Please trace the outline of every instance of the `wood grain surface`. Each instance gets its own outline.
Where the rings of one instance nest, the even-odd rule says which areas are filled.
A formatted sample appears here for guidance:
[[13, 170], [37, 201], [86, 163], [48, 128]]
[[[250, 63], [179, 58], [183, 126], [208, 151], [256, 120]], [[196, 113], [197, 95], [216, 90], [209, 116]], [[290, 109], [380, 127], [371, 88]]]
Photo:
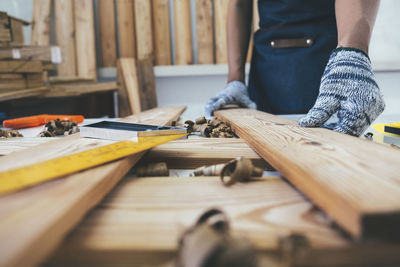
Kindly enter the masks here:
[[41, 88], [21, 89], [13, 89], [8, 91], [2, 90], [0, 93], [0, 101], [4, 101], [17, 99], [31, 97], [35, 96], [39, 96], [45, 93], [50, 89], [46, 87], [41, 87]]
[[190, 1], [184, 0], [174, 0], [174, 13], [175, 43], [175, 65], [185, 65], [193, 63], [192, 52], [191, 30], [190, 7]]
[[153, 18], [154, 31], [155, 65], [171, 65], [172, 61], [171, 38], [169, 8], [169, 0], [152, 0]]
[[214, 64], [214, 38], [213, 15], [213, 0], [196, 0], [196, 23], [197, 45], [197, 50], [198, 64]]
[[135, 58], [136, 56], [135, 28], [134, 23], [134, 5], [132, 0], [117, 0], [116, 3], [117, 7], [117, 11], [118, 29], [119, 47], [120, 57], [131, 57]]
[[58, 76], [72, 77], [77, 75], [76, 66], [75, 34], [74, 13], [74, 1], [70, 0], [58, 0], [54, 2], [55, 8], [55, 22], [56, 44], [61, 47], [63, 62], [57, 65]]
[[237, 184], [229, 188], [222, 186], [218, 177], [186, 178], [135, 178], [127, 176], [83, 221], [66, 239], [49, 261], [51, 266], [155, 266], [173, 258], [176, 254], [178, 237], [187, 227], [193, 224], [201, 213], [212, 207], [218, 207], [226, 211], [231, 223], [232, 235], [248, 238], [260, 250], [270, 253], [280, 255], [280, 240], [293, 233], [304, 235], [309, 242], [309, 247], [303, 247], [301, 253], [293, 254], [292, 262], [310, 266], [319, 266], [333, 264], [399, 262], [398, 250], [400, 245], [382, 244], [379, 250], [376, 245], [353, 244], [330, 226], [330, 221], [299, 193], [288, 184], [278, 177], [269, 177], [257, 182], [241, 184]]
[[257, 166], [271, 170], [271, 167], [241, 139], [235, 138], [190, 138], [192, 139], [179, 140], [167, 143], [150, 150], [142, 160], [144, 162], [155, 162], [162, 161], [166, 162], [169, 168], [174, 169], [190, 169], [213, 164], [225, 163], [237, 157], [245, 157], [251, 159], [253, 163]]
[[227, 15], [229, 0], [219, 0], [214, 2], [215, 25], [215, 42], [216, 64], [227, 64], [228, 60], [227, 53]]
[[50, 45], [50, 18], [51, 6], [52, 0], [33, 0], [32, 22], [31, 43], [33, 45]]
[[[82, 219], [84, 215], [106, 195], [141, 157], [143, 152], [130, 157], [94, 168], [14, 193], [0, 197], [0, 250], [3, 254], [0, 258], [0, 266], [35, 266], [44, 260], [56, 247], [67, 233]], [[74, 153], [108, 143], [109, 141], [81, 138], [78, 134], [48, 142], [37, 147], [31, 148], [5, 156], [0, 158], [0, 171], [24, 166], [70, 153]], [[152, 110], [124, 119], [124, 121], [153, 124], [169, 124], [172, 120], [176, 120], [185, 109], [185, 107], [165, 107]]]
[[[141, 111], [140, 86], [136, 60], [133, 58], [120, 58], [118, 61], [118, 66], [120, 87], [121, 97], [126, 97], [128, 101], [129, 105], [130, 112], [126, 112], [129, 114], [136, 114]], [[121, 91], [126, 91], [122, 93]]]
[[149, 58], [154, 59], [154, 45], [153, 34], [152, 13], [151, 0], [134, 0], [135, 22], [135, 27], [136, 37], [137, 47], [136, 45], [137, 51], [137, 58], [140, 59]]
[[77, 76], [82, 78], [86, 78], [95, 80], [97, 79], [96, 58], [95, 35], [94, 16], [94, 8], [92, 0], [74, 0], [74, 12], [75, 32], [76, 50], [76, 54]]
[[106, 0], [99, 0], [98, 3], [100, 30], [101, 44], [102, 66], [105, 67], [115, 67], [117, 58], [116, 42], [115, 9], [114, 1]]
[[400, 178], [398, 168], [400, 161], [400, 151], [395, 149], [368, 141], [321, 128], [305, 128], [298, 126], [297, 122], [258, 111], [243, 109], [237, 109], [216, 112], [216, 116], [224, 121], [229, 122], [237, 134], [242, 138], [260, 155], [320, 207], [336, 220], [336, 222], [356, 239], [375, 237], [383, 238], [398, 239], [400, 235], [398, 228], [398, 223], [400, 219]]

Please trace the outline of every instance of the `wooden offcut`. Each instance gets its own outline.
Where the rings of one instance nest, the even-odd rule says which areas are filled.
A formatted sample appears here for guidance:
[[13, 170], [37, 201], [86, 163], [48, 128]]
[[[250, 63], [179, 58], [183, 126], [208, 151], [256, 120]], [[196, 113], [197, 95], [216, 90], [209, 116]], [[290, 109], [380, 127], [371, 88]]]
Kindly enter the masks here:
[[213, 16], [213, 0], [197, 0], [196, 3], [196, 20], [197, 48], [197, 52], [198, 64], [214, 64], [214, 39]]
[[155, 65], [171, 65], [172, 61], [171, 39], [170, 34], [170, 27], [169, 4], [169, 0], [152, 0], [153, 15], [154, 35], [154, 43], [155, 53], [154, 51], [155, 59]]
[[61, 47], [63, 55], [63, 62], [57, 66], [58, 76], [76, 76], [76, 62], [75, 39], [75, 35], [74, 16], [73, 18], [74, 11], [73, 0], [58, 0], [54, 2], [55, 6], [55, 18], [56, 40], [56, 44]]
[[220, 0], [214, 1], [215, 23], [215, 42], [216, 64], [225, 64], [228, 62], [227, 51], [227, 17], [229, 0]]
[[117, 13], [118, 27], [119, 49], [120, 57], [131, 57], [135, 58], [136, 56], [135, 28], [134, 23], [134, 5], [132, 0], [116, 0], [117, 9]]
[[140, 102], [141, 112], [158, 106], [157, 101], [155, 78], [154, 70], [153, 66], [152, 59], [148, 58], [137, 60], [137, 71], [139, 80], [140, 96]]
[[100, 31], [101, 46], [102, 64], [103, 67], [115, 67], [117, 58], [116, 45], [115, 10], [114, 1], [106, 0], [99, 0], [98, 3]]
[[153, 61], [154, 57], [153, 29], [152, 18], [152, 9], [150, 0], [134, 0], [134, 7], [135, 15], [134, 13], [135, 21], [135, 27], [137, 46], [136, 45], [137, 53], [137, 59], [151, 58]]
[[328, 214], [334, 218], [336, 222], [356, 239], [365, 239], [374, 237], [396, 239], [400, 239], [400, 232], [397, 225], [400, 220], [400, 178], [398, 168], [400, 161], [400, 150], [321, 128], [305, 128], [298, 126], [296, 121], [272, 115], [259, 111], [244, 109], [218, 111], [214, 114], [220, 119], [229, 123], [238, 135], [242, 138], [260, 155], [292, 183]]
[[50, 22], [51, 4], [52, 0], [34, 0], [33, 3], [32, 31], [31, 34], [31, 44], [34, 45], [45, 45], [45, 46], [50, 44]]
[[82, 78], [97, 79], [96, 58], [95, 38], [94, 19], [94, 9], [92, 0], [74, 0], [74, 16], [75, 30], [76, 52], [76, 70], [77, 76]]
[[[0, 249], [2, 253], [0, 260], [0, 266], [34, 266], [46, 259], [71, 229], [78, 224], [85, 214], [107, 194], [141, 157], [144, 153], [140, 153], [99, 167], [94, 168], [21, 191], [0, 197]], [[74, 135], [51, 141], [41, 145], [5, 156], [0, 158], [0, 171], [7, 170], [69, 154], [93, 148], [111, 142], [101, 140], [80, 138], [78, 133]], [[139, 123], [165, 125], [178, 118], [186, 107], [165, 107], [144, 112], [124, 119], [123, 121]]]
[[175, 65], [187, 65], [193, 63], [192, 53], [191, 30], [190, 7], [190, 1], [184, 0], [173, 0], [174, 6], [174, 18], [175, 40]]

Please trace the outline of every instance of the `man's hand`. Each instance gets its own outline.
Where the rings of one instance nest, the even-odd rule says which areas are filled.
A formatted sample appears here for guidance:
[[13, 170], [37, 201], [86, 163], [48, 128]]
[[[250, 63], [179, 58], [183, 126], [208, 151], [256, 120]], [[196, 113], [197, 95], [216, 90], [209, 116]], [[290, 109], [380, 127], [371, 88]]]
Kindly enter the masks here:
[[[375, 80], [374, 76], [368, 56], [363, 52], [357, 49], [347, 48], [337, 48], [331, 55], [321, 80], [319, 95], [314, 106], [305, 117], [301, 118], [299, 122], [299, 126], [310, 127], [318, 127], [320, 126], [332, 129], [338, 132], [349, 134], [355, 136], [361, 135], [372, 122], [381, 114], [385, 107], [383, 97]], [[336, 111], [339, 121], [330, 125], [324, 124]]]
[[207, 103], [205, 108], [206, 116], [212, 116], [214, 111], [220, 109], [224, 106], [230, 104], [238, 104], [239, 106], [253, 109], [257, 108], [256, 104], [249, 98], [246, 85], [242, 82], [238, 81], [233, 81], [228, 83], [224, 90], [217, 94], [217, 96], [210, 99]]

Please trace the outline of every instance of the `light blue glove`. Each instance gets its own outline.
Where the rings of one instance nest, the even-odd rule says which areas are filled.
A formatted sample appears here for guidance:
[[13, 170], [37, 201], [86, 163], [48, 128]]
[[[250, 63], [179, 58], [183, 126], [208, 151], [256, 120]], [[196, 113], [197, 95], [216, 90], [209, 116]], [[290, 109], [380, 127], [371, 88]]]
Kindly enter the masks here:
[[[385, 107], [383, 97], [377, 84], [375, 81], [374, 76], [368, 56], [360, 50], [352, 48], [338, 48], [333, 51], [331, 55], [322, 78], [318, 97], [314, 106], [307, 115], [299, 120], [299, 125], [306, 127], [317, 127], [321, 126], [327, 128], [343, 133], [355, 136], [360, 136], [373, 121], [381, 114]], [[329, 124], [324, 123], [337, 111], [338, 122]]]
[[230, 104], [236, 104], [242, 107], [253, 109], [257, 108], [256, 104], [249, 98], [246, 85], [242, 82], [238, 81], [233, 81], [228, 83], [224, 90], [218, 93], [216, 97], [210, 98], [207, 103], [205, 108], [206, 116], [211, 117], [214, 111], [220, 109], [224, 106]]

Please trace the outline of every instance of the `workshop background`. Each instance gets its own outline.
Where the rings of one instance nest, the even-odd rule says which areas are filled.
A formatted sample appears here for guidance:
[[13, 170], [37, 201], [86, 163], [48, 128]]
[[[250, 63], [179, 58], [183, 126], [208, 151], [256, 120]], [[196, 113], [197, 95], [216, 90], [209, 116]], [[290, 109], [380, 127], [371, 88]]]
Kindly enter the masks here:
[[[157, 101], [159, 106], [165, 106], [185, 104], [191, 107], [184, 115], [188, 117], [198, 116], [204, 113], [204, 105], [208, 99], [224, 88], [226, 81], [227, 70], [225, 44], [226, 40], [225, 36], [224, 7], [230, 0], [218, 0], [210, 10], [210, 14], [196, 14], [196, 0], [190, 0], [190, 5], [185, 4], [181, 7], [174, 6], [172, 0], [154, 1], [160, 4], [162, 12], [167, 12], [168, 25], [163, 25], [161, 36], [168, 34], [168, 38], [164, 40], [157, 40], [163, 47], [158, 49], [155, 43], [155, 10], [143, 10], [143, 16], [152, 16], [146, 20], [148, 24], [139, 27], [149, 27], [154, 35], [141, 36], [137, 33], [130, 38], [136, 43], [136, 51], [121, 48], [121, 38], [119, 28], [118, 12], [122, 12], [118, 7], [116, 0], [105, 1], [103, 18], [99, 0], [94, 0], [95, 39], [97, 72], [99, 81], [106, 80], [115, 80], [117, 71], [117, 58], [128, 55], [136, 55], [150, 53], [156, 56], [154, 69], [156, 78]], [[400, 7], [400, 2], [395, 0], [382, 0], [372, 37], [370, 49], [370, 56], [377, 81], [385, 97], [386, 108], [382, 116], [388, 118], [400, 113], [400, 91], [399, 87], [400, 75], [400, 36], [398, 32], [400, 21], [398, 14]], [[12, 15], [30, 21], [32, 17], [33, 0], [1, 0], [0, 9]], [[177, 8], [184, 8], [190, 15], [177, 18], [173, 15]], [[144, 44], [147, 51], [139, 52], [139, 40], [144, 38], [143, 42], [153, 41], [153, 46]], [[31, 27], [25, 27], [25, 42], [30, 43]], [[50, 41], [52, 45], [57, 44], [53, 26]], [[180, 45], [188, 46], [177, 55], [175, 48]], [[102, 36], [115, 36], [102, 42]], [[254, 17], [254, 31], [257, 27], [257, 17]], [[138, 27], [133, 20], [131, 26]], [[161, 5], [168, 5], [167, 9]], [[180, 28], [176, 34], [176, 27]], [[199, 21], [199, 16], [203, 16]], [[178, 25], [174, 24], [179, 21]]]

